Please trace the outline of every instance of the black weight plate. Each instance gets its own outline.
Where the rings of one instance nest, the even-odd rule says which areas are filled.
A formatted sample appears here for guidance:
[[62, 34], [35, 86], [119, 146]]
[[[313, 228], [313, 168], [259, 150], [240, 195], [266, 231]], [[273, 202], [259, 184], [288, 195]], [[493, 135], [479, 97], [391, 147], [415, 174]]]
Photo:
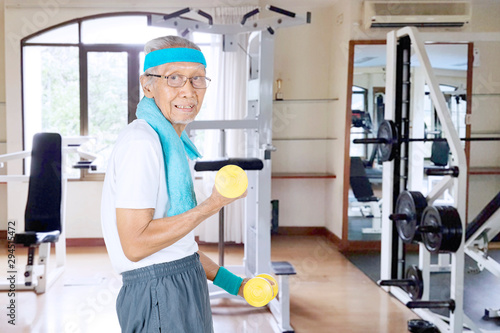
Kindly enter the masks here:
[[417, 266], [413, 265], [407, 268], [405, 279], [406, 278], [407, 280], [411, 280], [415, 283], [413, 285], [406, 287], [406, 290], [412, 300], [419, 300], [422, 298], [424, 285], [423, 284], [422, 272], [419, 270]]
[[407, 322], [408, 324], [408, 328], [409, 332], [414, 333], [434, 333], [439, 332], [439, 331], [436, 326], [432, 323], [421, 319], [412, 319]]
[[416, 231], [421, 219], [422, 213], [427, 206], [427, 202], [422, 193], [415, 191], [404, 191], [400, 193], [396, 202], [396, 214], [403, 214], [407, 216], [405, 220], [396, 220], [395, 222], [398, 233], [403, 242], [408, 243], [417, 242], [421, 240], [420, 234]]
[[462, 237], [462, 225], [460, 216], [458, 212], [454, 207], [450, 206], [443, 206], [442, 209], [441, 218], [443, 233], [442, 238], [442, 242], [440, 252], [456, 252], [461, 245]]
[[380, 125], [377, 134], [377, 138], [385, 140], [385, 143], [378, 143], [379, 156], [382, 161], [389, 161], [393, 160], [397, 152], [398, 148], [398, 136], [397, 129], [393, 121], [389, 120], [384, 120]]
[[423, 212], [421, 224], [423, 226], [435, 226], [440, 231], [422, 233], [422, 239], [427, 249], [433, 253], [441, 253], [456, 252], [461, 245], [462, 237], [462, 226], [460, 217], [458, 212], [453, 206], [429, 206]]
[[441, 247], [442, 241], [442, 233], [441, 212], [441, 207], [432, 206], [428, 206], [424, 211], [422, 215], [421, 222], [421, 226], [429, 226], [436, 227], [440, 231], [432, 232], [426, 232], [422, 233], [422, 240], [426, 247], [429, 252], [434, 253], [438, 253]]

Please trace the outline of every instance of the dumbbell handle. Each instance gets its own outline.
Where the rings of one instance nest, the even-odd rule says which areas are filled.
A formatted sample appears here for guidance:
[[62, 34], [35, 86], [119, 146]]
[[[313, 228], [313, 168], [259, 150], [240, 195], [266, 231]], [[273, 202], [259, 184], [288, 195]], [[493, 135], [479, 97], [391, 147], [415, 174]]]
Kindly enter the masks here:
[[389, 219], [393, 221], [401, 221], [406, 220], [408, 219], [408, 215], [403, 213], [395, 213], [390, 215], [389, 214]]
[[406, 287], [415, 286], [416, 284], [414, 280], [410, 279], [397, 279], [393, 280], [382, 280], [377, 283], [381, 286], [389, 286]]

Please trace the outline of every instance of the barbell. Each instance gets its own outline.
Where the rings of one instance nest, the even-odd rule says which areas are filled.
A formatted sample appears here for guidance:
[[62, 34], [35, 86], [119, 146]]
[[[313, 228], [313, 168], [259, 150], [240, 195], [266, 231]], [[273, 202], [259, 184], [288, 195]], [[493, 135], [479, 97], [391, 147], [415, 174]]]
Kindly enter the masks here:
[[395, 222], [398, 234], [404, 243], [411, 243], [422, 242], [430, 253], [443, 253], [456, 252], [461, 245], [463, 229], [460, 217], [458, 211], [453, 206], [428, 206], [424, 196], [420, 192], [412, 191], [404, 191], [400, 193], [396, 202], [395, 213], [390, 215], [389, 219]]
[[[448, 139], [444, 138], [400, 138], [398, 132], [397, 128], [394, 122], [390, 120], [384, 120], [380, 125], [377, 134], [377, 138], [355, 139], [354, 138], [353, 143], [358, 144], [378, 144], [379, 153], [382, 161], [389, 161], [393, 160], [397, 152], [397, 147], [404, 142], [422, 142], [445, 141]], [[500, 141], [500, 137], [470, 137], [468, 138], [459, 138], [463, 141]]]

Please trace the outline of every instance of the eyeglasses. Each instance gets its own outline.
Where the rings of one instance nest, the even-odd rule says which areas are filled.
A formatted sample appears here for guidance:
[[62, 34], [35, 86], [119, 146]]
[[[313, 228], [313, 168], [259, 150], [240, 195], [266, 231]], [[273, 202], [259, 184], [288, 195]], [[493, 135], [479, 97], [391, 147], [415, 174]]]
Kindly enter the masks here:
[[203, 76], [196, 76], [189, 78], [183, 75], [175, 74], [168, 76], [153, 74], [146, 74], [146, 76], [158, 77], [166, 80], [168, 85], [171, 87], [177, 88], [182, 87], [186, 84], [187, 80], [190, 80], [192, 87], [198, 89], [205, 89], [210, 85], [211, 79], [207, 77]]

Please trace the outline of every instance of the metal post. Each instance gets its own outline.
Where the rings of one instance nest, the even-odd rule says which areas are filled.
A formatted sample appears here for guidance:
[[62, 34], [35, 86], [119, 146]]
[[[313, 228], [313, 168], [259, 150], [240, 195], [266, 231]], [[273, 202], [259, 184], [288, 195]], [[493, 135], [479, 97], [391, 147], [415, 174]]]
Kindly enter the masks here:
[[224, 219], [225, 217], [224, 212], [224, 208], [223, 206], [219, 212], [219, 240], [218, 244], [219, 262], [219, 266], [224, 266], [224, 249], [225, 245], [224, 232]]
[[[218, 246], [219, 262], [219, 266], [224, 266], [224, 262], [225, 240], [225, 209], [223, 206], [219, 212], [219, 235]], [[224, 159], [226, 156], [226, 133], [225, 129], [220, 129], [220, 146], [221, 150], [220, 154]]]
[[[388, 217], [393, 213], [394, 201], [390, 199], [383, 200], [382, 209], [382, 222], [381, 245], [381, 279], [386, 280], [394, 278], [392, 273], [393, 269], [392, 264], [394, 260], [392, 250], [394, 240], [393, 236], [394, 223]], [[386, 92], [385, 119], [394, 120], [395, 106], [395, 93], [396, 79], [395, 64], [397, 56], [396, 46], [397, 40], [395, 31], [391, 31], [387, 36], [387, 61], [386, 84]], [[394, 167], [394, 163], [387, 162], [383, 164], [383, 177], [382, 194], [383, 198], [393, 198], [393, 194], [394, 180], [392, 176]]]

